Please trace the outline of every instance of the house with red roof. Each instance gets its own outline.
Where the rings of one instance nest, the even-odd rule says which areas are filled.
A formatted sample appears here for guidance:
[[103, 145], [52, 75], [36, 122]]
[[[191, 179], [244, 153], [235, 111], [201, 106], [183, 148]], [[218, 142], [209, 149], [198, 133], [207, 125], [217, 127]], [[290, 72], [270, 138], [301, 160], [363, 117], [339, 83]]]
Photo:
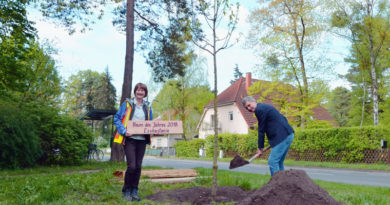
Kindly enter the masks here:
[[[245, 77], [240, 78], [218, 95], [218, 99], [217, 103], [218, 109], [218, 127], [219, 133], [227, 133], [248, 134], [249, 128], [253, 128], [257, 122], [257, 120], [253, 113], [246, 110], [242, 104], [242, 98], [248, 95], [248, 88], [255, 82], [260, 81], [256, 79], [252, 79], [251, 73], [247, 73]], [[214, 134], [214, 126], [213, 122], [214, 112], [214, 102], [212, 99], [205, 107], [198, 125], [199, 134], [199, 138], [203, 139], [210, 135]], [[323, 106], [318, 106], [313, 109], [313, 114], [312, 118], [317, 120], [334, 121], [334, 120]], [[266, 100], [262, 103], [273, 105], [278, 109], [271, 100]]]

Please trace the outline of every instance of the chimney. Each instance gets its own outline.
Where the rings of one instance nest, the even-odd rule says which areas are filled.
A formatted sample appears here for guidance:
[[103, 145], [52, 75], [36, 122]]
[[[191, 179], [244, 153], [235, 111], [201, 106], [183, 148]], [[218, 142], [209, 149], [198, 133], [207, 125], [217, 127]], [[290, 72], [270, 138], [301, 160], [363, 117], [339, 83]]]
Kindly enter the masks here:
[[245, 86], [247, 93], [248, 91], [248, 89], [251, 85], [252, 79], [251, 74], [252, 73], [248, 72], [246, 74], [246, 82], [245, 80], [246, 84]]

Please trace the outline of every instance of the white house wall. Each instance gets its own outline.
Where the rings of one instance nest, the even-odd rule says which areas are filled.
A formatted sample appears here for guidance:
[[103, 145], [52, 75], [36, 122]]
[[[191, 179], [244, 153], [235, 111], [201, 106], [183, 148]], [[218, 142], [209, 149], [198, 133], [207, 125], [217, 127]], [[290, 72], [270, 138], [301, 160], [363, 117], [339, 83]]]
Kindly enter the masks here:
[[[166, 135], [162, 135], [164, 136], [152, 136], [151, 139], [151, 148], [157, 148], [168, 147], [168, 136]], [[177, 134], [173, 135], [170, 135], [169, 139], [170, 143], [169, 142], [170, 147], [173, 147], [174, 144], [176, 144], [177, 140], [183, 138], [179, 135], [175, 135]]]
[[[231, 105], [222, 106], [218, 107], [219, 134], [220, 133], [231, 133], [244, 134], [248, 134], [248, 128], [249, 128], [245, 120], [241, 114], [241, 113], [236, 105], [237, 104], [229, 104]], [[208, 136], [214, 134], [214, 130], [211, 126], [211, 117], [214, 113], [214, 108], [210, 108], [205, 111], [205, 114], [203, 120], [199, 129], [199, 137], [200, 139], [204, 139]], [[232, 112], [233, 114], [233, 120], [229, 120], [229, 113]]]

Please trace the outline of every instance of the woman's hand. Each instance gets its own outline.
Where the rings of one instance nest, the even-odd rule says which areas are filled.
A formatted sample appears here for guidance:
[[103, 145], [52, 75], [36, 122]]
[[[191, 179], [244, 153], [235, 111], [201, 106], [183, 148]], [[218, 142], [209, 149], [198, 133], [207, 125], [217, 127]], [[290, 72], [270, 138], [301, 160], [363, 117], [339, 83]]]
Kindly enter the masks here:
[[125, 134], [125, 136], [129, 136], [128, 137], [132, 136], [132, 134], [128, 129]]

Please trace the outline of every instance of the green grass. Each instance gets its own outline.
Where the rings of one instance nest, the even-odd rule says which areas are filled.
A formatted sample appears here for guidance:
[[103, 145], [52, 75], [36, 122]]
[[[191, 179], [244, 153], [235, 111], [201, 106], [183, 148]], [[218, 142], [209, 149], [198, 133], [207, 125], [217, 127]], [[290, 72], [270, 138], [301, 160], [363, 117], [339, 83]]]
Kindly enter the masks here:
[[[320, 162], [302, 161], [298, 161], [290, 160], [286, 159], [284, 164], [287, 166], [311, 167], [333, 168], [352, 169], [369, 170], [373, 170], [390, 171], [390, 164], [364, 164], [360, 163], [352, 164], [345, 163], [329, 162]], [[181, 157], [177, 159], [199, 160], [212, 161], [213, 159], [209, 157], [200, 158], [192, 157]], [[265, 159], [255, 159], [250, 163], [267, 164], [267, 160]], [[218, 161], [225, 162], [229, 162], [233, 159], [231, 158], [226, 158], [220, 159], [219, 157]]]
[[[124, 170], [127, 166], [123, 163], [95, 162], [76, 167], [39, 167], [34, 169], [20, 170], [6, 170], [0, 171], [0, 204], [128, 204], [122, 198], [121, 188], [123, 184], [117, 181], [112, 181], [114, 178], [112, 174], [115, 170]], [[390, 205], [390, 188], [352, 185], [314, 180], [318, 185], [329, 192], [331, 196], [344, 204], [379, 204]], [[233, 172], [226, 170], [218, 170], [218, 186], [239, 186], [246, 190], [257, 189], [265, 185], [270, 179], [270, 175], [262, 175], [249, 173]], [[140, 195], [143, 199], [146, 196], [162, 190], [184, 188], [194, 186], [211, 186], [212, 169], [196, 168], [197, 172], [203, 177], [198, 179], [191, 183], [175, 184], [170, 184], [153, 183], [146, 181], [142, 181], [140, 185]], [[84, 174], [77, 172], [84, 169], [93, 170], [101, 169], [101, 171], [92, 173]], [[162, 204], [146, 200], [142, 200], [139, 204]], [[147, 169], [154, 169], [158, 167], [147, 167]]]

